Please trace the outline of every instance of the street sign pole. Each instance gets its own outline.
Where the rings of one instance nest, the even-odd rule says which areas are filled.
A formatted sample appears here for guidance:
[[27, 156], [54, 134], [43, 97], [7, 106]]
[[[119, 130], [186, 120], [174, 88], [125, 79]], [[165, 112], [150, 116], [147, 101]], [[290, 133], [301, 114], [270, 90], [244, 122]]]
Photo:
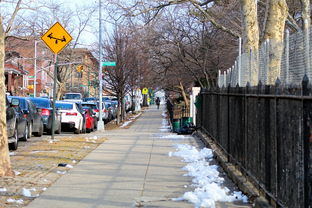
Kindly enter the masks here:
[[101, 0], [99, 0], [99, 117], [98, 130], [105, 130], [104, 122], [103, 120], [102, 107], [103, 103], [102, 96], [103, 83], [102, 72], [102, 52], [101, 48], [102, 36], [102, 20], [101, 9], [102, 5]]
[[[56, 96], [57, 74], [58, 70], [57, 71], [58, 63], [58, 55], [68, 44], [72, 39], [70, 35], [63, 27], [60, 23], [56, 22], [45, 34], [40, 37], [43, 41], [55, 55], [54, 66], [54, 71], [53, 78], [54, 82], [53, 87], [53, 101], [52, 105], [53, 109], [52, 112], [51, 135], [51, 139], [54, 140], [55, 128], [55, 124], [56, 110], [55, 106]], [[36, 77], [36, 72], [35, 74], [35, 79]]]
[[35, 52], [34, 67], [34, 97], [36, 97], [36, 86], [37, 82], [36, 84], [37, 78], [37, 40], [35, 40]]
[[55, 54], [55, 58], [54, 63], [55, 61], [54, 68], [54, 76], [53, 81], [54, 79], [53, 92], [53, 99], [52, 108], [53, 106], [52, 115], [52, 120], [51, 135], [51, 139], [54, 140], [55, 128], [55, 121], [56, 109], [55, 105], [56, 97], [56, 93], [57, 77], [57, 68], [58, 60], [58, 56], [59, 55]]

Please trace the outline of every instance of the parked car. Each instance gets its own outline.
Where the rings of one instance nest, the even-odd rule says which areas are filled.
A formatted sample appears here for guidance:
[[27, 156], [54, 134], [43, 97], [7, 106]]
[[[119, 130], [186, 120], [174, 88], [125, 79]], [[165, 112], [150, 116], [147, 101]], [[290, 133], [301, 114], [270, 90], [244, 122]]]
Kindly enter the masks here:
[[27, 133], [26, 128], [27, 130], [27, 123], [26, 119], [23, 114], [21, 109], [19, 106], [19, 100], [15, 98], [11, 99], [11, 104], [9, 101], [7, 97], [6, 98], [6, 114], [7, 130], [7, 134], [9, 146], [10, 151], [11, 150], [15, 150], [18, 148], [18, 144], [19, 138], [23, 138], [27, 137]]
[[116, 118], [117, 117], [118, 107], [118, 101], [116, 100], [112, 100], [111, 103], [113, 110], [113, 117]]
[[132, 100], [131, 95], [126, 95], [124, 99], [125, 103], [126, 112], [129, 112], [131, 110], [132, 106]]
[[78, 134], [80, 133], [84, 133], [86, 128], [85, 122], [84, 120], [84, 116], [83, 116], [85, 113], [82, 114], [77, 104], [78, 103], [72, 102], [56, 101], [56, 107], [60, 113], [61, 115], [61, 124], [70, 128], [73, 129], [74, 133]]
[[86, 119], [86, 132], [89, 133], [94, 130], [97, 129], [97, 119], [95, 115], [95, 111], [94, 113], [93, 111], [90, 107], [84, 106], [83, 109], [85, 111]]
[[95, 102], [95, 104], [98, 100], [98, 98], [94, 97], [86, 97], [88, 98], [83, 98], [83, 102]]
[[104, 102], [106, 111], [107, 111], [107, 119], [105, 119], [107, 120], [103, 119], [105, 123], [107, 123], [115, 118], [114, 115], [115, 111], [111, 103], [111, 101], [108, 101], [108, 100]]
[[81, 102], [83, 101], [83, 97], [81, 93], [65, 93], [64, 97], [63, 95], [63, 100], [75, 102]]
[[[31, 97], [27, 99], [31, 100], [34, 103], [36, 107], [41, 114], [43, 123], [43, 131], [48, 133], [49, 134], [53, 133], [52, 132], [52, 111], [53, 113], [52, 103], [50, 99], [44, 98], [38, 98], [40, 97], [33, 98]], [[60, 115], [57, 111], [55, 114], [55, 126], [54, 124], [55, 133], [60, 134], [61, 132], [61, 120]]]
[[[99, 103], [89, 102], [83, 102], [81, 103], [84, 108], [85, 106], [89, 107], [94, 111], [97, 121], [99, 120]], [[108, 113], [106, 109], [104, 104], [102, 104], [102, 115], [104, 120], [107, 120], [108, 116]]]
[[32, 101], [25, 97], [11, 96], [9, 96], [9, 99], [15, 98], [19, 100], [19, 105], [27, 121], [27, 127], [26, 132], [27, 130], [27, 137], [23, 139], [26, 141], [32, 136], [33, 133], [36, 136], [41, 137], [43, 133], [43, 122], [41, 114], [38, 110], [35, 105]]

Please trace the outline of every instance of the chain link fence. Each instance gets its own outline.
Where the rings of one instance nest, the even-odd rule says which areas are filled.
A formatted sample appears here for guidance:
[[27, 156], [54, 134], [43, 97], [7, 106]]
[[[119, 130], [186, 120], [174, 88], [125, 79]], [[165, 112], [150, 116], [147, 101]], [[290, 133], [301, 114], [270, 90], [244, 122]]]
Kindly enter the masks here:
[[[312, 29], [305, 34], [303, 30], [290, 35], [288, 31], [285, 32], [284, 47], [282, 56], [280, 76], [279, 78], [282, 83], [287, 84], [301, 84], [303, 76], [306, 74], [311, 81], [312, 77], [312, 70], [310, 62], [312, 59], [312, 42]], [[259, 69], [258, 80], [264, 84], [268, 84], [269, 67], [270, 59], [272, 55], [272, 49], [270, 41], [268, 39], [262, 43], [258, 52], [258, 57], [251, 53], [243, 53], [239, 52], [240, 55], [237, 57], [233, 66], [224, 72], [219, 71], [218, 82], [218, 87], [223, 87], [229, 85], [233, 87], [237, 85], [242, 86], [246, 86], [247, 82], [250, 82], [251, 78], [251, 72], [252, 64], [258, 64], [255, 66]]]

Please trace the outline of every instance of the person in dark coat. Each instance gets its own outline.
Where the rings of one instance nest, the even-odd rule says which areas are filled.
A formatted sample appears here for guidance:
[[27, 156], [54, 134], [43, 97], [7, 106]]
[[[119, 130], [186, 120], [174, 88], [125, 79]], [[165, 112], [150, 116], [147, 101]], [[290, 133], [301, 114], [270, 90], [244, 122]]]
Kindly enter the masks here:
[[159, 109], [160, 101], [159, 97], [157, 97], [155, 103], [156, 101], [157, 109]]

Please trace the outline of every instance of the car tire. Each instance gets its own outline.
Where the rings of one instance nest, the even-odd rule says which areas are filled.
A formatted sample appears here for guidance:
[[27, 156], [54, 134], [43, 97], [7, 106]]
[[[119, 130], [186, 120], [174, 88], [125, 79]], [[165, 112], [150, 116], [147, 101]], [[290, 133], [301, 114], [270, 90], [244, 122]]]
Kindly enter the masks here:
[[75, 127], [74, 132], [76, 134], [80, 134], [80, 129], [76, 129]]
[[28, 140], [28, 136], [29, 126], [27, 123], [26, 126], [25, 130], [24, 135], [21, 139], [23, 141], [27, 141]]
[[39, 128], [39, 132], [35, 132], [34, 135], [37, 137], [41, 137], [43, 134], [43, 128], [44, 130], [43, 122], [41, 122], [41, 124]]
[[18, 136], [17, 129], [15, 129], [14, 132], [14, 142], [10, 143], [9, 144], [9, 150], [17, 150], [18, 146]]
[[90, 133], [91, 131], [92, 130], [88, 128], [87, 130], [86, 128], [86, 133]]
[[33, 126], [31, 121], [28, 126], [28, 139], [31, 138], [32, 134]]

